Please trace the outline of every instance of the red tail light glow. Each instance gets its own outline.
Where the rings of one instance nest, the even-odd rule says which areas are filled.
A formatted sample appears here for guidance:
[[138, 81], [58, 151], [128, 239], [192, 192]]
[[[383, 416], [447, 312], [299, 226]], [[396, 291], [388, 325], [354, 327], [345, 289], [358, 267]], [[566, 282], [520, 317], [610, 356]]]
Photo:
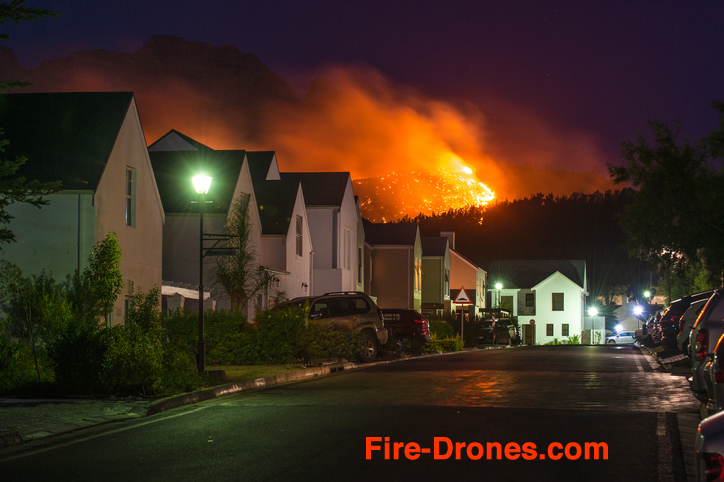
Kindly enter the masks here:
[[700, 329], [697, 334], [696, 338], [695, 353], [695, 361], [702, 361], [708, 349], [708, 333], [706, 330]]
[[724, 470], [724, 460], [720, 454], [712, 453], [703, 453], [702, 456], [704, 460], [706, 469], [706, 481], [719, 481], [723, 480]]

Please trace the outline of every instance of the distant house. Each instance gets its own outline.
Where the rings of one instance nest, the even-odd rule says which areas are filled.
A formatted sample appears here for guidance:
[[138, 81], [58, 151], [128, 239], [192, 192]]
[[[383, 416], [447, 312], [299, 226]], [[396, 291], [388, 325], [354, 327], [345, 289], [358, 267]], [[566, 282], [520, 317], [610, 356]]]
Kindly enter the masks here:
[[359, 286], [358, 270], [360, 266], [358, 259], [360, 249], [358, 235], [359, 211], [355, 199], [350, 174], [346, 172], [295, 172], [281, 174], [281, 180], [289, 182], [301, 182], [313, 249], [309, 251], [312, 257], [312, 276], [309, 293], [316, 295], [334, 291], [356, 291]]
[[447, 237], [450, 245], [450, 300], [454, 301], [457, 297], [461, 289], [465, 289], [466, 294], [470, 298], [471, 304], [463, 307], [472, 319], [480, 315], [480, 310], [486, 307], [487, 277], [487, 272], [460, 253], [461, 252], [455, 250], [455, 232], [441, 232], [441, 236]]
[[378, 305], [382, 308], [405, 308], [420, 311], [422, 307], [422, 244], [418, 225], [410, 223], [374, 223], [364, 220], [365, 240], [366, 246], [365, 255], [369, 257], [365, 262], [365, 288], [371, 296], [376, 297]]
[[433, 314], [440, 315], [445, 312], [445, 307], [450, 312], [450, 286], [451, 258], [447, 237], [421, 237], [422, 253], [422, 282], [421, 309], [424, 314], [429, 315]]
[[[527, 344], [546, 343], [556, 338], [560, 340], [576, 335], [582, 336], [585, 305], [585, 296], [587, 295], [586, 264], [584, 260], [539, 260], [537, 261], [492, 261], [490, 265], [490, 285], [488, 289], [492, 308], [498, 307], [511, 310], [518, 319], [518, 323], [522, 330], [522, 341]], [[500, 290], [494, 287], [499, 283], [503, 286]]]
[[[242, 150], [214, 150], [176, 131], [171, 131], [148, 148], [167, 215], [167, 223], [164, 232], [164, 292], [176, 303], [198, 309], [198, 291], [199, 273], [199, 233], [198, 196], [193, 190], [191, 177], [201, 170], [212, 177], [212, 184], [206, 199], [204, 219], [204, 234], [222, 234], [229, 213], [235, 201], [245, 196], [249, 197], [250, 248], [254, 255], [254, 265], [263, 266], [273, 278], [272, 286], [245, 307], [245, 314], [252, 318], [256, 308], [267, 308], [270, 298], [282, 290], [290, 297], [303, 295], [309, 283], [309, 254], [297, 246], [311, 245], [302, 195], [299, 182], [281, 182], [274, 152], [250, 152]], [[204, 256], [204, 286], [210, 287], [209, 300], [205, 301], [205, 308], [231, 307], [221, 288], [212, 286], [211, 271], [217, 260], [212, 256]], [[211, 248], [213, 241], [206, 241], [204, 247]]]
[[50, 196], [50, 204], [40, 209], [22, 204], [11, 205], [8, 209], [15, 218], [10, 225], [18, 242], [4, 245], [0, 256], [18, 265], [26, 275], [39, 273], [43, 269], [60, 281], [76, 270], [83, 270], [95, 244], [112, 231], [117, 233], [122, 253], [120, 268], [125, 286], [108, 321], [112, 324], [122, 323], [132, 295], [139, 289], [146, 291], [162, 285], [162, 235], [164, 223], [164, 213], [148, 154], [133, 92], [93, 93], [0, 94], [0, 123], [10, 144], [6, 146], [4, 156], [11, 158], [22, 155], [29, 159], [17, 174], [30, 180], [36, 179], [42, 182], [62, 180], [62, 192]]

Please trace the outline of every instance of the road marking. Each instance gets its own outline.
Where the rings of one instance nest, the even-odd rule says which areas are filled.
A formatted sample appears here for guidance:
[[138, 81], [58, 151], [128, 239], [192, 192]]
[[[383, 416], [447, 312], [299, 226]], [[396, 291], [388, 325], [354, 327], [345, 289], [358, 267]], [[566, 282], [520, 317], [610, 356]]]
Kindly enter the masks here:
[[672, 469], [673, 453], [669, 437], [667, 432], [666, 423], [667, 413], [657, 413], [657, 422], [656, 433], [658, 440], [658, 454], [657, 473], [659, 482], [674, 482], [673, 470]]
[[0, 463], [42, 453], [56, 449], [62, 448], [90, 440], [125, 431], [150, 424], [159, 422], [178, 417], [183, 416], [209, 408], [209, 406], [201, 406], [190, 411], [176, 414], [165, 417], [147, 421], [129, 426], [119, 428], [114, 430], [77, 439], [53, 446], [30, 451], [5, 458], [0, 458]]
[[637, 366], [638, 371], [640, 372], [644, 372], [644, 368], [641, 365], [641, 363], [639, 357], [635, 357], [634, 359]]

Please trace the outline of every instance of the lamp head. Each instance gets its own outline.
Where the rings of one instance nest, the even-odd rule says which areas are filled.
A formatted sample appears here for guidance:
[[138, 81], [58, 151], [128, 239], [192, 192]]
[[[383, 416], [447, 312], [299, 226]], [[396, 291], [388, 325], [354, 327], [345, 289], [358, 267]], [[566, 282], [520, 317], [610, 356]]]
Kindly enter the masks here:
[[199, 194], [207, 194], [209, 190], [212, 179], [211, 177], [201, 174], [193, 177], [192, 179], [194, 186], [195, 191]]

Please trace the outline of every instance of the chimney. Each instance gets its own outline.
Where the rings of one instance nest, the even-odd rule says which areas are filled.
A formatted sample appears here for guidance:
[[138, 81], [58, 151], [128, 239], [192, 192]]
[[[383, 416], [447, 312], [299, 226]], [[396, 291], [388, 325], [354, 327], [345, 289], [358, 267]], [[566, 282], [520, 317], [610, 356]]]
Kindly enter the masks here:
[[448, 239], [449, 248], [454, 250], [455, 248], [455, 232], [453, 231], [450, 231], [446, 232], [440, 232], [440, 237], [447, 237]]

